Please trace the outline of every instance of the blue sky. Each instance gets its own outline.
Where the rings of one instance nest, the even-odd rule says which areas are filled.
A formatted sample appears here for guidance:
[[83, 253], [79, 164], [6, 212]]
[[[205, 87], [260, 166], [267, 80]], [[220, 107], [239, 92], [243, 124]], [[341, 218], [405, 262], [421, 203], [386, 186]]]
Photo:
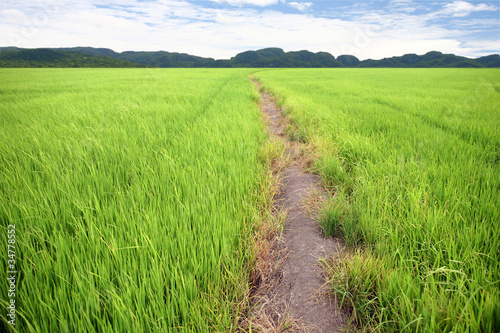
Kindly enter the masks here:
[[364, 1], [212, 0], [108, 0], [4, 0], [0, 5], [0, 46], [37, 47], [63, 47], [82, 46], [105, 47], [118, 51], [135, 50], [180, 52], [220, 59], [229, 58], [242, 51], [267, 47], [280, 47], [287, 51], [297, 50], [326, 51], [334, 55], [351, 54], [363, 59], [375, 59], [412, 53], [422, 54], [432, 50], [474, 57], [500, 52], [500, 1], [423, 1], [401, 0]]

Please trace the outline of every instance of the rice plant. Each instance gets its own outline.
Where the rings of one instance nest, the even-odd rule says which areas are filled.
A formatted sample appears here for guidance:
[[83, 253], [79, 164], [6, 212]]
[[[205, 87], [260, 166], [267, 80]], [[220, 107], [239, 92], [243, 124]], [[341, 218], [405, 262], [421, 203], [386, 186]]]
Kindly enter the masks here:
[[[256, 218], [265, 163], [259, 156], [264, 137], [259, 110], [255, 103], [256, 95], [248, 78], [248, 70], [72, 69], [3, 69], [0, 73], [0, 218], [3, 237], [7, 238], [7, 225], [16, 225], [17, 259], [16, 326], [8, 325], [5, 308], [9, 305], [6, 282], [0, 285], [2, 329], [20, 332], [91, 332], [230, 331], [235, 329], [240, 309], [246, 296], [250, 255], [246, 246]], [[2, 245], [0, 255], [7, 259], [7, 249]], [[7, 272], [3, 269], [0, 278], [5, 281]]]
[[[264, 86], [280, 98], [292, 121], [316, 146], [320, 156], [315, 167], [339, 198], [324, 214], [323, 229], [331, 233], [341, 233], [351, 251], [361, 246], [365, 254], [348, 255], [349, 260], [332, 270], [334, 284], [331, 289], [341, 298], [352, 297], [342, 303], [350, 308], [359, 327], [386, 332], [496, 332], [500, 330], [500, 95], [495, 88], [500, 83], [500, 71], [495, 69], [338, 69], [332, 70], [297, 69], [262, 71], [254, 74]], [[362, 294], [371, 296], [359, 299]]]

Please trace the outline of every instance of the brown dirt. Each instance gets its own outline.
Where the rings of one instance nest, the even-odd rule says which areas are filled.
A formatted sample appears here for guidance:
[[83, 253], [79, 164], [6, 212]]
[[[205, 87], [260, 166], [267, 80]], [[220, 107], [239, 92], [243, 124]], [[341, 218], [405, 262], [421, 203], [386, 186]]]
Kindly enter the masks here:
[[[345, 326], [345, 318], [339, 311], [332, 297], [327, 294], [325, 286], [326, 282], [319, 261], [329, 256], [337, 254], [341, 246], [340, 241], [332, 239], [324, 239], [311, 211], [311, 207], [307, 208], [307, 201], [321, 193], [324, 197], [329, 194], [322, 187], [320, 177], [307, 172], [305, 168], [311, 159], [307, 145], [288, 141], [286, 131], [288, 122], [269, 94], [261, 92], [261, 108], [268, 121], [270, 137], [285, 141], [288, 157], [287, 167], [277, 176], [281, 178], [281, 190], [275, 201], [276, 211], [287, 213], [283, 232], [280, 239], [272, 247], [273, 255], [269, 256], [275, 263], [271, 276], [267, 278], [267, 282], [258, 289], [253, 296], [254, 301], [252, 327], [255, 331], [274, 332], [340, 332]], [[259, 90], [261, 84], [255, 82]]]

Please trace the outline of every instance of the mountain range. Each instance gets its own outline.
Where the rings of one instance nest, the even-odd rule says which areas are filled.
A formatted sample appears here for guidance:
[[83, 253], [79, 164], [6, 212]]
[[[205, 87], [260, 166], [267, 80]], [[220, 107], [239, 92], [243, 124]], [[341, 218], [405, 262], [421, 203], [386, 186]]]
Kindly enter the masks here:
[[142, 51], [128, 51], [119, 53], [107, 48], [82, 47], [62, 48], [23, 49], [15, 47], [0, 47], [0, 67], [139, 67], [182, 68], [213, 67], [292, 68], [305, 67], [309, 68], [360, 67], [403, 68], [419, 67], [423, 68], [438, 67], [445, 67], [500, 68], [500, 55], [495, 54], [474, 59], [435, 51], [429, 52], [423, 55], [410, 54], [378, 60], [361, 60], [351, 55], [341, 55], [336, 58], [328, 52], [320, 52], [314, 53], [306, 50], [286, 52], [279, 48], [267, 48], [259, 50], [242, 52], [229, 59], [219, 60], [195, 56], [183, 53], [175, 53], [163, 51], [150, 52]]

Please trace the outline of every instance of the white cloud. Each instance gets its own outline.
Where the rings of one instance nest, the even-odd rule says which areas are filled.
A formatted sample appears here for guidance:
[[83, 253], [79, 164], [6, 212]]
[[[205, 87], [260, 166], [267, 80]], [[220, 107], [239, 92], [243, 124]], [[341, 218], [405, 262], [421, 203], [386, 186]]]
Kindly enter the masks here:
[[312, 5], [312, 3], [310, 2], [288, 2], [287, 4], [292, 7], [298, 9], [299, 11], [303, 11], [310, 8]]
[[234, 6], [251, 5], [263, 7], [271, 5], [278, 3], [278, 0], [209, 0], [218, 3], [226, 4]]
[[475, 5], [468, 2], [462, 1], [455, 1], [445, 5], [442, 11], [437, 12], [441, 14], [450, 15], [456, 17], [463, 17], [467, 16], [473, 12], [486, 11], [494, 11], [498, 9], [498, 8], [492, 5], [483, 4], [479, 4]]
[[20, 24], [18, 23], [23, 22], [27, 20], [27, 19], [26, 15], [22, 12], [16, 9], [3, 9], [5, 10], [0, 10], [0, 16], [2, 19], [3, 23]]
[[[373, 12], [358, 13], [355, 18], [339, 19], [296, 13], [292, 14], [261, 8], [221, 6], [217, 8], [202, 7], [186, 1], [176, 0], [143, 1], [133, 0], [108, 0], [105, 6], [97, 6], [85, 0], [56, 0], [63, 5], [49, 10], [40, 2], [19, 0], [0, 13], [3, 18], [0, 22], [0, 46], [39, 47], [59, 47], [82, 46], [105, 47], [120, 51], [132, 50], [184, 52], [195, 55], [219, 58], [228, 58], [241, 51], [266, 47], [281, 47], [287, 51], [305, 49], [312, 51], [327, 51], [336, 56], [343, 54], [352, 54], [362, 59], [387, 57], [411, 52], [420, 54], [433, 50], [471, 56], [481, 56], [481, 46], [486, 50], [495, 50], [495, 41], [471, 44], [459, 39], [460, 33], [472, 28], [467, 26], [456, 31], [436, 24], [430, 25], [428, 16], [411, 14], [406, 11], [398, 11], [393, 13]], [[404, 5], [411, 5], [408, 1], [399, 1]], [[242, 0], [232, 2], [243, 4]], [[476, 5], [475, 9], [484, 7]], [[37, 18], [42, 13], [43, 18]]]
[[392, 12], [400, 12], [411, 13], [415, 11], [418, 7], [412, 0], [391, 0], [388, 5], [388, 9]]

